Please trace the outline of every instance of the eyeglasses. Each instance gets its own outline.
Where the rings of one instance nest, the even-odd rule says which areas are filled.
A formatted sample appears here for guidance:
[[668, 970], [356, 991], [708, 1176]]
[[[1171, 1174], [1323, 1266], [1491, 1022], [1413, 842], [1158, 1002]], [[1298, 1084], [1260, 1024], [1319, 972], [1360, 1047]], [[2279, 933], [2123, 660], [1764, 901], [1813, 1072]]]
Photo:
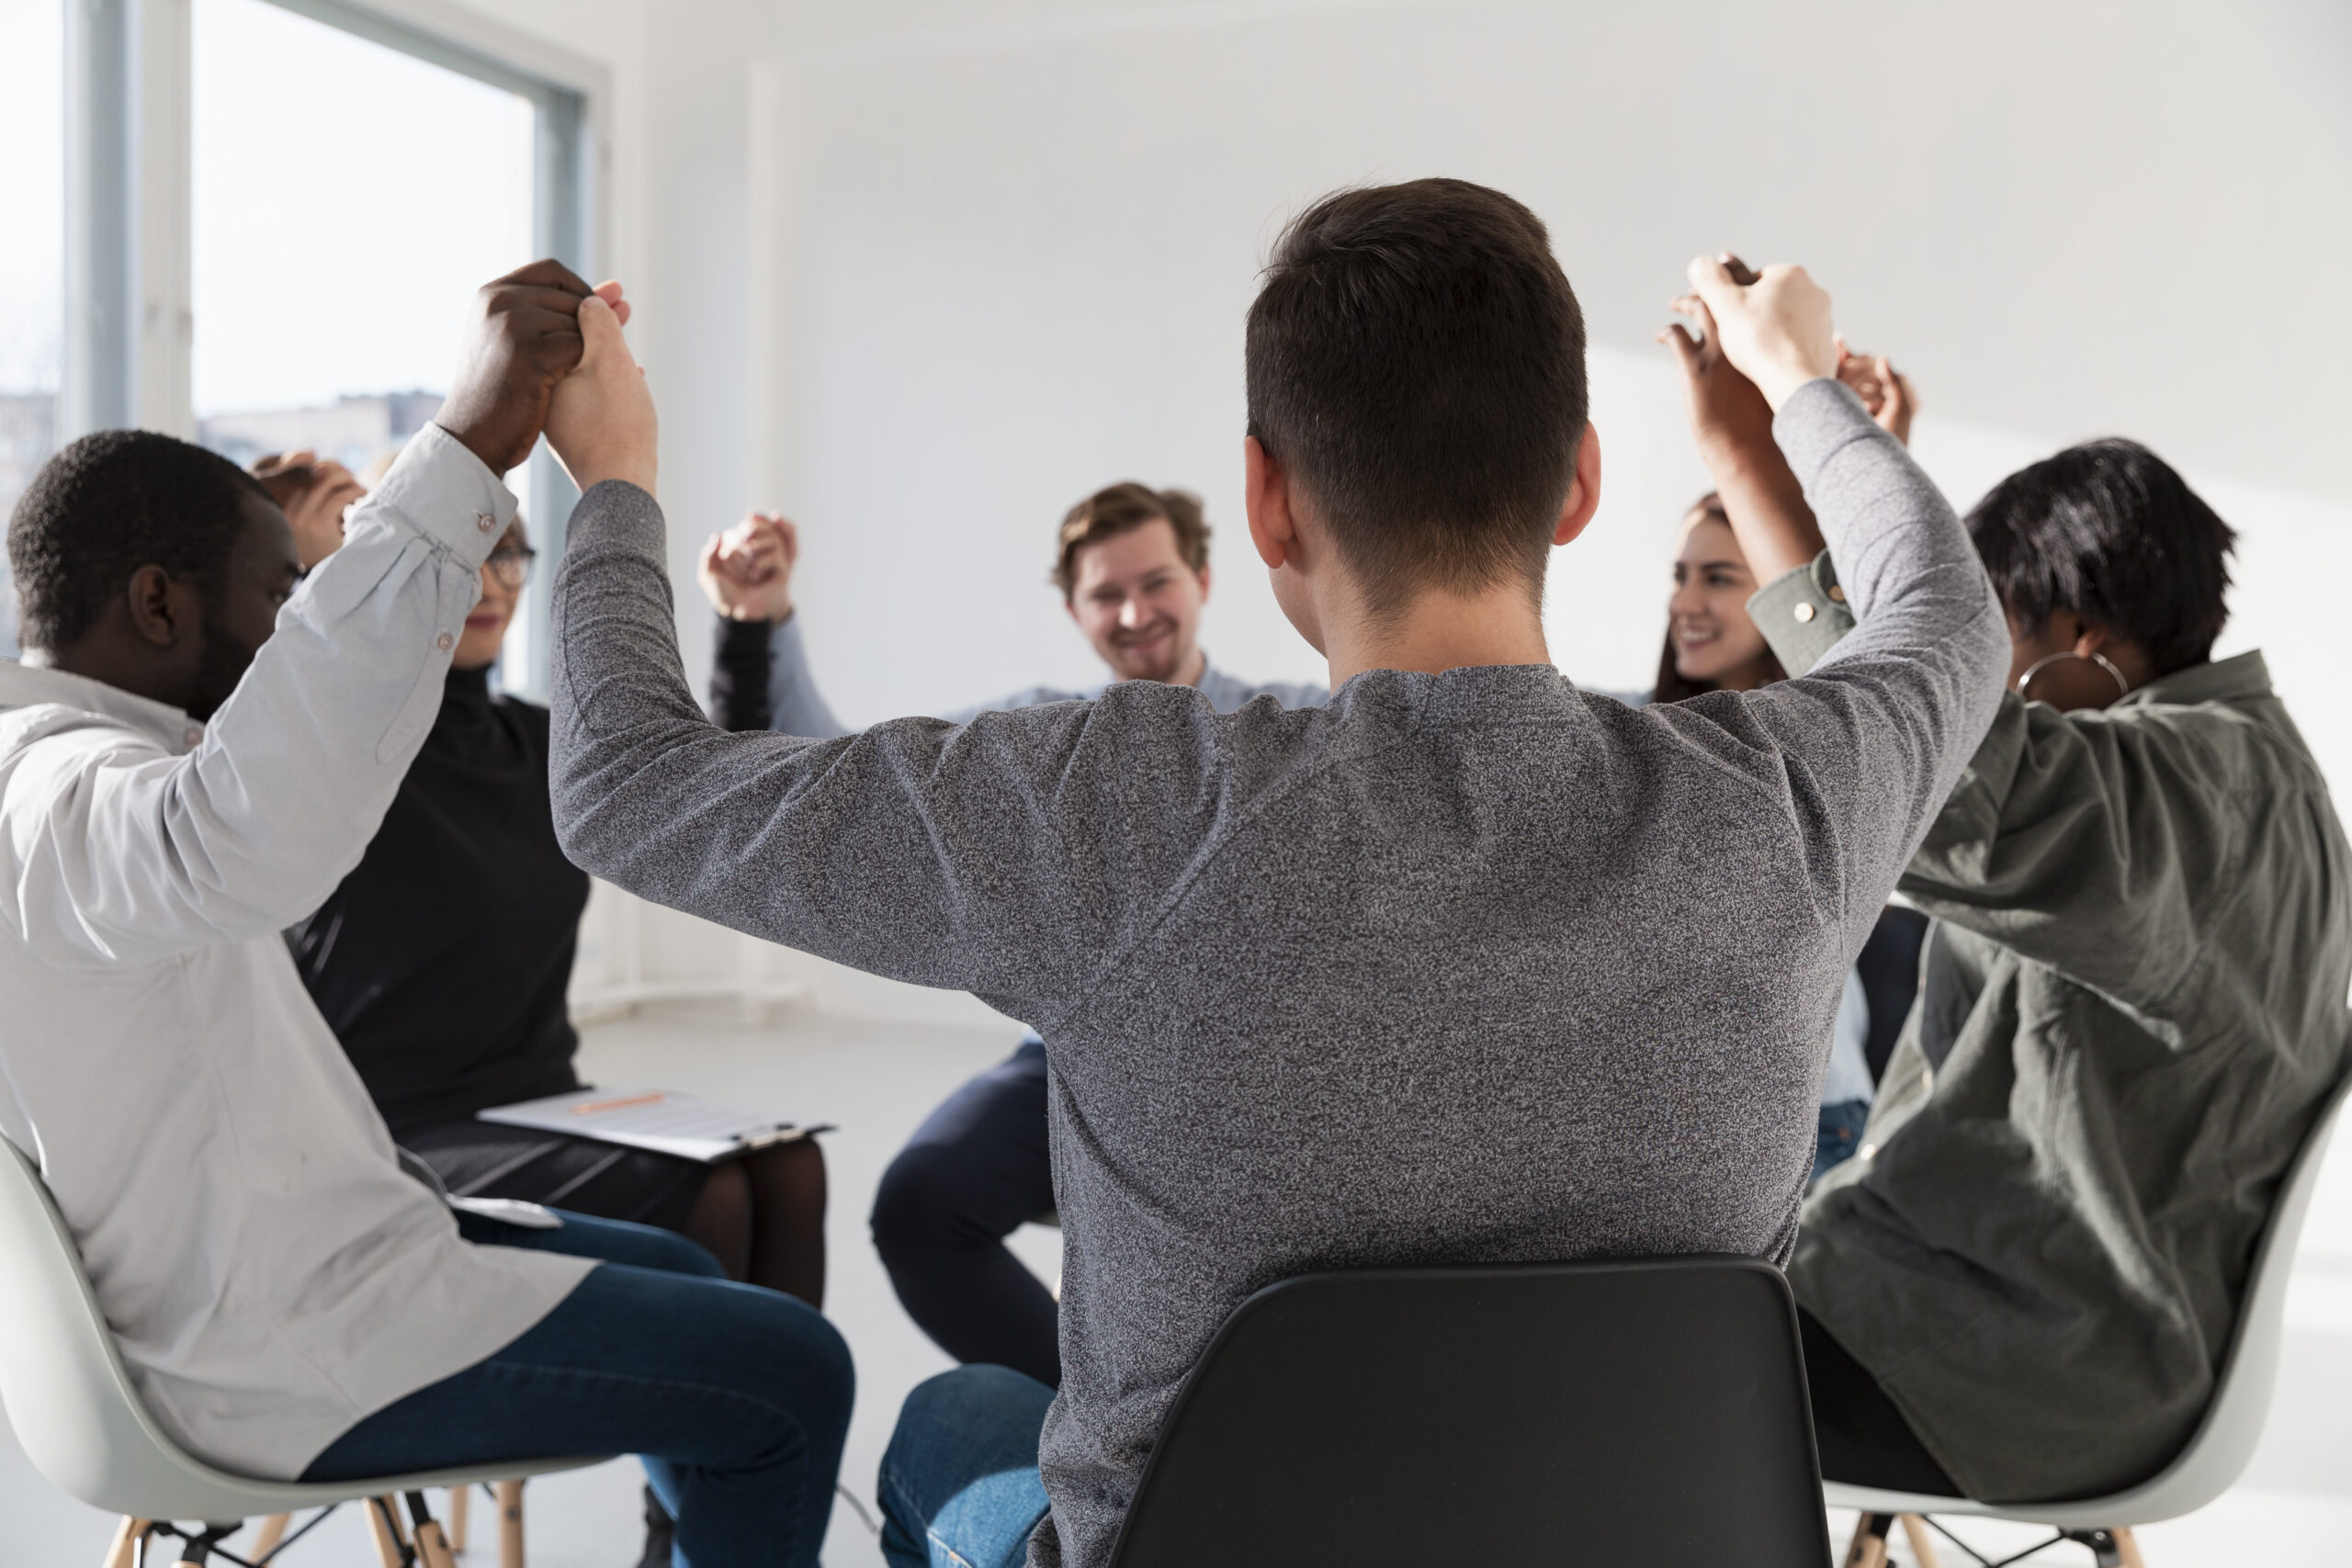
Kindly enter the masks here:
[[519, 592], [526, 584], [537, 551], [529, 546], [503, 544], [487, 556], [485, 568], [509, 591]]

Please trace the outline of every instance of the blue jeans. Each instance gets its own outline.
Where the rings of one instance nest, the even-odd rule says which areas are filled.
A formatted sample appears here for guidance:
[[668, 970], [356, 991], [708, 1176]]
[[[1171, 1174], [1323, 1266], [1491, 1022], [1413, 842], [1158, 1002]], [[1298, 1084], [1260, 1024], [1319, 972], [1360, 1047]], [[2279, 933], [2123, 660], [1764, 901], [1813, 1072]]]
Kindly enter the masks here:
[[1059, 1381], [1057, 1302], [1046, 1285], [1003, 1245], [1005, 1236], [1055, 1207], [1048, 1130], [1046, 1055], [1043, 1041], [1033, 1032], [1009, 1059], [972, 1077], [935, 1108], [888, 1167], [879, 1182], [870, 1222], [874, 1240], [904, 1310], [941, 1348], [959, 1361], [1008, 1366], [1054, 1387]]
[[932, 1378], [909, 1394], [881, 1465], [877, 1494], [884, 1516], [882, 1549], [892, 1568], [1013, 1568], [1024, 1561], [1029, 1536], [1048, 1511], [1038, 1468], [1039, 1437], [1054, 1390], [1020, 1372], [994, 1365], [970, 1365]]
[[635, 1452], [676, 1523], [675, 1568], [741, 1568], [815, 1564], [828, 1522], [854, 1389], [850, 1356], [842, 1338], [817, 1311], [788, 1296], [728, 1281], [711, 1254], [684, 1237], [645, 1226], [567, 1214], [561, 1230], [534, 1231], [462, 1215], [460, 1232], [476, 1244], [516, 1246], [605, 1259], [544, 1320], [489, 1358], [361, 1420], [316, 1458], [301, 1479], [322, 1482], [561, 1455]]
[[1811, 1179], [1817, 1180], [1822, 1175], [1852, 1156], [1857, 1150], [1872, 1102], [1862, 1099], [1822, 1105], [1819, 1109], [1816, 1156]]

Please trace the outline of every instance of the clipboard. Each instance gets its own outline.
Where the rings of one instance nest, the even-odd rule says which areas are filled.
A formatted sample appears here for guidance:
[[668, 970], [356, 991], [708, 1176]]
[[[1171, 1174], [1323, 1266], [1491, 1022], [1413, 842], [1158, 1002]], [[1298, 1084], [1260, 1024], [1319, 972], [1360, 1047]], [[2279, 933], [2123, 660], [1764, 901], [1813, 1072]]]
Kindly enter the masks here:
[[679, 1092], [647, 1089], [588, 1089], [479, 1111], [481, 1121], [596, 1140], [710, 1164], [739, 1157], [775, 1145], [797, 1141], [834, 1128], [832, 1123], [798, 1123], [721, 1101]]

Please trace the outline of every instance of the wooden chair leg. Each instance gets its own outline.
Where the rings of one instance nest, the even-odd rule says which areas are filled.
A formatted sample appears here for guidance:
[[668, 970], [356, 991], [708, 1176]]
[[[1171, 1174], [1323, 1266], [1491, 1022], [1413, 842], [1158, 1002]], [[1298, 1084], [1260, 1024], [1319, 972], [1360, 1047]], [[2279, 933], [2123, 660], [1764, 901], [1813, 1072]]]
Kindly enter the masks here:
[[422, 1568], [456, 1568], [455, 1560], [439, 1522], [427, 1517], [414, 1527], [414, 1540]]
[[153, 1526], [153, 1521], [124, 1517], [119, 1522], [104, 1560], [104, 1568], [138, 1568], [143, 1556], [144, 1542]]
[[455, 1553], [466, 1551], [471, 1487], [458, 1487], [450, 1489], [449, 1497], [447, 1538], [451, 1549]]
[[1843, 1568], [1887, 1568], [1888, 1550], [1886, 1535], [1893, 1523], [1893, 1516], [1872, 1514], [1866, 1511], [1860, 1516], [1854, 1535], [1843, 1562]]
[[2144, 1562], [2131, 1528], [2123, 1528], [2111, 1531], [2120, 1561], [2124, 1568], [2145, 1568]]
[[500, 1515], [500, 1568], [525, 1568], [525, 1547], [522, 1506], [523, 1481], [516, 1479], [498, 1483], [494, 1490]]
[[290, 1514], [277, 1514], [264, 1520], [252, 1544], [244, 1550], [243, 1555], [256, 1562], [266, 1557], [283, 1539], [290, 1522]]
[[407, 1539], [400, 1521], [397, 1499], [390, 1495], [364, 1500], [364, 1509], [383, 1568], [405, 1568]]
[[1923, 1517], [1913, 1514], [1899, 1515], [1904, 1533], [1917, 1568], [1939, 1568], [1939, 1560], [1930, 1533]]

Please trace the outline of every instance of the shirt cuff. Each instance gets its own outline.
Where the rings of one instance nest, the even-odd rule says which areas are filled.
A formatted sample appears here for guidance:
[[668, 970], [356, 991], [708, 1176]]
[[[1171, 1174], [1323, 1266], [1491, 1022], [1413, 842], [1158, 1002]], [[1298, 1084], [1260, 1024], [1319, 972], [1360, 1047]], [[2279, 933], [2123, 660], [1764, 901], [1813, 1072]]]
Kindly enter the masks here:
[[1747, 609], [1785, 671], [1792, 677], [1808, 673], [1857, 623], [1838, 581], [1830, 555], [1826, 549], [1808, 565], [1793, 569], [1763, 587], [1747, 601]]
[[419, 534], [442, 546], [469, 569], [478, 570], [514, 521], [519, 507], [516, 498], [469, 447], [437, 424], [428, 423], [409, 441], [380, 484], [362, 502], [353, 520], [379, 507], [388, 510]]
[[767, 658], [773, 637], [780, 624], [763, 620], [742, 620], [718, 614], [717, 618], [716, 654], [721, 660], [746, 659], [763, 661]]

